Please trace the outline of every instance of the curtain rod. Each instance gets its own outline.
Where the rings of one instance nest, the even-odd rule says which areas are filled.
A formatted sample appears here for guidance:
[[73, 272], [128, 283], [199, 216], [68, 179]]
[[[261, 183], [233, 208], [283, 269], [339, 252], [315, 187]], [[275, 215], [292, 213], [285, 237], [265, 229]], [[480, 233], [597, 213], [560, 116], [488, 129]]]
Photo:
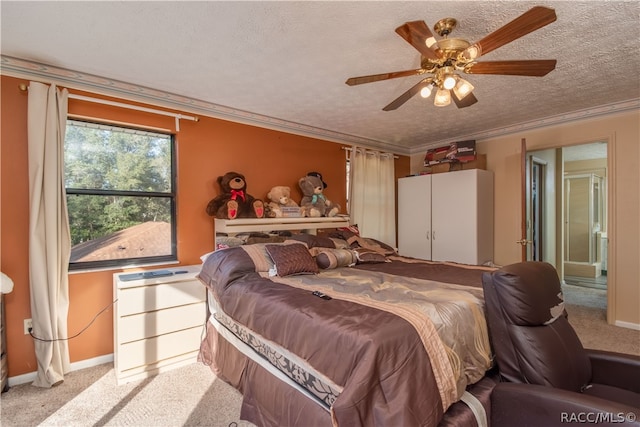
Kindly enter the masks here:
[[[382, 154], [393, 155], [394, 160], [395, 159], [398, 159], [399, 157], [390, 153], [386, 153], [375, 150], [365, 149], [367, 148], [361, 148], [364, 152], [366, 154], [373, 154], [378, 153]], [[343, 146], [342, 149], [346, 151], [353, 151], [354, 149], [354, 147], [347, 147]]]
[[[198, 122], [200, 117], [194, 116], [184, 115], [176, 113], [139, 106], [113, 101], [69, 93], [68, 97], [72, 99], [112, 106], [146, 112], [161, 115], [169, 116], [175, 118], [176, 127], [176, 131], [180, 131], [179, 120], [182, 119]], [[20, 90], [27, 91], [29, 87], [23, 83], [19, 85]]]

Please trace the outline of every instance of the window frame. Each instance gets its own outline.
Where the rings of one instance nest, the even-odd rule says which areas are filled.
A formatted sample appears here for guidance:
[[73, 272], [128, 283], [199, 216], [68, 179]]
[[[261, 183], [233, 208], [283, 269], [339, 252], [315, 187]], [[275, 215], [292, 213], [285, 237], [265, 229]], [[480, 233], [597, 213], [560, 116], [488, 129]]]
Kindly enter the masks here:
[[170, 202], [171, 228], [170, 232], [171, 238], [171, 253], [167, 255], [145, 257], [123, 258], [95, 261], [69, 262], [69, 271], [124, 268], [136, 266], [172, 263], [178, 261], [177, 246], [177, 193], [176, 188], [177, 182], [176, 137], [175, 133], [157, 130], [151, 130], [142, 126], [115, 124], [105, 121], [70, 118], [66, 119], [66, 127], [71, 122], [85, 123], [98, 126], [105, 126], [111, 128], [116, 128], [168, 136], [170, 143], [170, 184], [171, 188], [170, 192], [144, 191], [71, 188], [65, 187], [66, 197], [77, 195], [97, 196], [106, 197], [110, 196], [123, 197], [155, 197], [168, 198]]

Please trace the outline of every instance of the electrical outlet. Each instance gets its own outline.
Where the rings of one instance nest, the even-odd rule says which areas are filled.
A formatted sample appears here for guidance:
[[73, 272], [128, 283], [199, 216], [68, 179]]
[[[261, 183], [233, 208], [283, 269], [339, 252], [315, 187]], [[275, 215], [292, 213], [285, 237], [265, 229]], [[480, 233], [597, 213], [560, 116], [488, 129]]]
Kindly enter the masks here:
[[31, 318], [27, 319], [24, 319], [24, 333], [25, 335], [29, 335], [30, 333], [30, 329], [31, 331], [33, 327]]

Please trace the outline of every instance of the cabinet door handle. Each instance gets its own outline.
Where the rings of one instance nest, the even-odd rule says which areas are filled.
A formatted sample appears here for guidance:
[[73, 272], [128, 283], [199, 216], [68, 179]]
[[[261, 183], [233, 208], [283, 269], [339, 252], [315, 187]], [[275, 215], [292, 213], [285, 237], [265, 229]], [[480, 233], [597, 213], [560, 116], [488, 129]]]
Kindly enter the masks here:
[[430, 231], [427, 231], [426, 234], [426, 239], [429, 240], [430, 240]]
[[432, 240], [436, 240], [434, 239], [436, 238], [435, 231], [432, 231], [431, 235], [432, 233]]

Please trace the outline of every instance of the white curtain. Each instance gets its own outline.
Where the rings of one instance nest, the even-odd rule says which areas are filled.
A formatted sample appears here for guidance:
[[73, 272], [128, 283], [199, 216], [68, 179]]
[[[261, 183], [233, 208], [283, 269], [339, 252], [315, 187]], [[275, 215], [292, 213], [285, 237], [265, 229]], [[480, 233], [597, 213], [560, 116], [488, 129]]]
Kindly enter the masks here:
[[54, 84], [50, 86], [30, 81], [28, 97], [28, 150], [30, 205], [29, 230], [30, 298], [34, 334], [43, 340], [34, 340], [37, 363], [37, 376], [33, 384], [44, 388], [61, 383], [70, 367], [67, 337], [67, 318], [69, 302], [68, 279], [68, 266], [70, 254], [70, 238], [64, 179], [64, 141], [66, 125], [68, 93], [66, 89], [58, 90]]
[[352, 147], [350, 157], [350, 171], [349, 212], [352, 224], [357, 224], [362, 236], [377, 239], [393, 247], [396, 245], [395, 208], [395, 188], [394, 155], [389, 153], [384, 153]]

